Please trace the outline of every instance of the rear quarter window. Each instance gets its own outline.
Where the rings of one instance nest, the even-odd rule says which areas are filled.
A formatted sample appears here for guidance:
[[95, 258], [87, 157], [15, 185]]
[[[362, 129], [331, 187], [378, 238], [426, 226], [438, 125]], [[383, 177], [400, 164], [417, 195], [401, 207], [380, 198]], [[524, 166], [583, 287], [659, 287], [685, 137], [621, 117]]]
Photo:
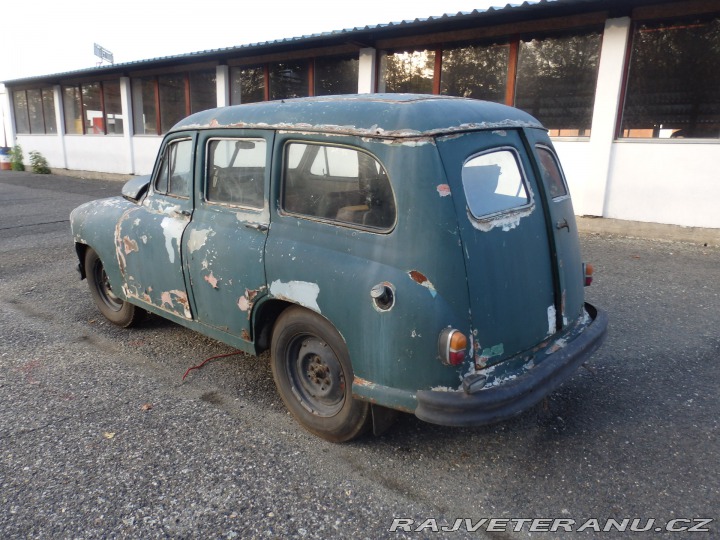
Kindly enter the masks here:
[[486, 216], [522, 207], [528, 204], [530, 200], [516, 152], [511, 149], [499, 149], [472, 157], [464, 165], [462, 169], [462, 181], [467, 203], [471, 213], [476, 218]]
[[394, 196], [386, 170], [378, 160], [368, 153], [351, 147], [297, 142], [290, 142], [285, 146], [284, 175], [282, 198], [283, 212], [385, 232], [393, 228], [396, 218], [396, 208]]

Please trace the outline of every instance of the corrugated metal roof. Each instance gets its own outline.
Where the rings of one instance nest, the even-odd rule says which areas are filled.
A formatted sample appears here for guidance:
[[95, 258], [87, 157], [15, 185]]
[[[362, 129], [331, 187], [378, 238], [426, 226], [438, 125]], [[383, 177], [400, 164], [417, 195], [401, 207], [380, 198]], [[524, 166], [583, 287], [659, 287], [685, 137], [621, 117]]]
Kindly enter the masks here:
[[510, 4], [467, 12], [447, 13], [442, 15], [380, 24], [355, 27], [332, 31], [227, 47], [133, 61], [106, 66], [86, 68], [77, 70], [5, 81], [6, 84], [15, 85], [46, 79], [75, 78], [91, 74], [101, 75], [141, 68], [149, 68], [155, 65], [184, 63], [188, 60], [198, 60], [220, 56], [224, 58], [248, 56], [252, 53], [258, 53], [265, 49], [281, 48], [290, 45], [310, 45], [314, 42], [326, 40], [331, 41], [341, 41], [345, 39], [359, 39], [365, 36], [375, 37], [403, 29], [408, 30], [416, 29], [420, 31], [447, 24], [451, 25], [504, 16], [512, 17], [530, 14], [536, 14], [550, 8], [561, 7], [571, 7], [582, 11], [589, 8], [595, 9], [608, 5], [622, 3], [626, 5], [644, 3], [643, 0], [539, 0], [526, 1], [521, 4]]

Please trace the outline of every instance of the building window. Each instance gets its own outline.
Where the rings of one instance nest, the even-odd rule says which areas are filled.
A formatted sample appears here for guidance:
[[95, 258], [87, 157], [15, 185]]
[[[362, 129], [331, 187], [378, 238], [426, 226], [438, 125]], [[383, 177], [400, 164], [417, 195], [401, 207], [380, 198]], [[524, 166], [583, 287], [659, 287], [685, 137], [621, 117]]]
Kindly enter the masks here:
[[80, 88], [72, 86], [70, 87], [63, 87], [63, 104], [64, 112], [65, 132], [68, 134], [83, 134], [83, 121]]
[[44, 88], [40, 89], [31, 89], [16, 91], [12, 92], [16, 133], [21, 134], [52, 134], [57, 132], [55, 116], [55, 112], [53, 92], [52, 88]]
[[336, 58], [318, 58], [315, 60], [314, 79], [314, 94], [320, 96], [324, 95], [355, 94], [358, 90], [359, 62], [357, 57]]
[[28, 114], [28, 100], [26, 91], [15, 91], [13, 94], [14, 116], [15, 116], [16, 132], [19, 134], [30, 134], [30, 122]]
[[309, 73], [307, 61], [290, 61], [286, 62], [280, 62], [269, 65], [269, 79], [270, 83], [269, 88], [271, 100], [301, 97], [305, 97], [309, 95]]
[[184, 74], [174, 74], [172, 75], [163, 75], [158, 77], [159, 95], [159, 106], [161, 122], [161, 131], [164, 133], [170, 130], [176, 123], [184, 118], [187, 114], [185, 83], [185, 78]]
[[[111, 81], [84, 83], [78, 86], [69, 86], [63, 87], [62, 92], [65, 123], [65, 130], [67, 134], [82, 134], [93, 135], [122, 134], [124, 125], [120, 95], [120, 84], [118, 80]], [[47, 97], [43, 95], [43, 101]]]
[[83, 117], [85, 133], [93, 135], [105, 135], [105, 124], [103, 111], [101, 87], [100, 83], [81, 84], [81, 90]]
[[487, 47], [474, 46], [444, 50], [442, 54], [441, 93], [444, 94], [479, 99], [501, 103], [505, 103], [508, 74], [508, 67], [510, 47], [506, 45], [495, 45]]
[[243, 103], [251, 103], [264, 101], [265, 95], [265, 69], [260, 65], [259, 67], [233, 67], [230, 69], [231, 89], [231, 104], [235, 105]]
[[549, 129], [551, 136], [589, 136], [590, 132], [597, 81], [601, 40], [599, 32], [581, 35], [528, 41], [520, 41], [515, 96], [515, 106], [533, 115]]
[[630, 138], [720, 138], [720, 21], [720, 17], [712, 20], [688, 20], [636, 25], [633, 34], [633, 41], [620, 136]]
[[134, 115], [134, 126], [136, 134], [145, 134], [160, 135], [168, 131], [182, 119], [195, 112], [217, 107], [217, 94], [216, 77], [214, 69], [205, 71], [187, 72], [143, 78], [133, 78], [131, 83]]
[[57, 133], [56, 115], [55, 108], [54, 93], [52, 88], [44, 88], [41, 90], [42, 96], [42, 100], [45, 129], [45, 133], [52, 134]]
[[216, 69], [211, 70], [190, 72], [189, 77], [190, 103], [190, 114], [217, 107], [217, 94]]
[[105, 125], [107, 134], [113, 134], [120, 135], [124, 133], [124, 117], [122, 109], [120, 90], [120, 81], [108, 81], [102, 83], [103, 88], [104, 106], [104, 111], [106, 120]]
[[139, 135], [146, 134], [158, 135], [156, 92], [156, 82], [154, 78], [133, 78], [131, 86], [132, 90], [134, 132]]
[[380, 72], [379, 91], [395, 93], [414, 93], [429, 94], [433, 93], [433, 88], [436, 51], [424, 50], [420, 51], [382, 54], [380, 61]]

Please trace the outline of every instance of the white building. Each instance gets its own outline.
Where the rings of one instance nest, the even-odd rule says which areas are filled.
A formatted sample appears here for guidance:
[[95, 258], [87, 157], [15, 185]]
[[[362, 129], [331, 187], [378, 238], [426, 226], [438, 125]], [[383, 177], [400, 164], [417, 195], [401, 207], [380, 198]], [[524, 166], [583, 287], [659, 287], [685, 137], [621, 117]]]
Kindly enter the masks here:
[[216, 106], [298, 96], [380, 91], [454, 94], [502, 102], [527, 110], [548, 126], [564, 165], [578, 215], [720, 230], [720, 2], [716, 0], [545, 0], [535, 3], [337, 32], [8, 81], [1, 95], [5, 132], [26, 151], [39, 150], [55, 169], [125, 174], [149, 174], [164, 131], [191, 112]]

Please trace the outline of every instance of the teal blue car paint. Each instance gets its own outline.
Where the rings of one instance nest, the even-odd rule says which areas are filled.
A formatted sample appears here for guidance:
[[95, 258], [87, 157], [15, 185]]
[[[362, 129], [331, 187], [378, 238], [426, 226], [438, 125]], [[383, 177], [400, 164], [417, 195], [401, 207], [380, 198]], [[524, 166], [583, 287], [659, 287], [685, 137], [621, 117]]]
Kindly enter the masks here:
[[[603, 341], [608, 318], [602, 311], [585, 304], [580, 249], [571, 198], [550, 138], [536, 119], [513, 108], [474, 100], [439, 96], [378, 94], [297, 99], [220, 108], [195, 114], [177, 124], [164, 138], [152, 176], [127, 183], [122, 196], [90, 202], [72, 211], [71, 225], [82, 268], [82, 250], [91, 246], [103, 262], [113, 293], [127, 302], [255, 355], [270, 346], [275, 322], [284, 310], [295, 305], [328, 321], [341, 337], [352, 365], [353, 381], [341, 380], [357, 399], [416, 414], [424, 420], [453, 425], [478, 425], [522, 413], [565, 380]], [[438, 355], [438, 337], [445, 328], [455, 328], [468, 339], [464, 364], [449, 366]], [[322, 386], [323, 374], [333, 375], [318, 364], [312, 368], [313, 380]]]

